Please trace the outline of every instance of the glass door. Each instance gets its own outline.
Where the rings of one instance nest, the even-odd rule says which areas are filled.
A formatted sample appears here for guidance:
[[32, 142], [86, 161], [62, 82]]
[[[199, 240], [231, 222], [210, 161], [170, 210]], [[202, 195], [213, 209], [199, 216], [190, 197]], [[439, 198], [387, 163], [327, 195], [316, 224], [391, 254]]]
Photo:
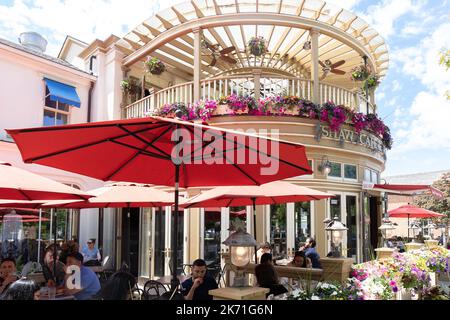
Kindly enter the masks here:
[[152, 265], [152, 256], [153, 252], [152, 239], [152, 208], [141, 208], [141, 217], [140, 244], [140, 255], [139, 253], [140, 261], [139, 276], [146, 278], [152, 278], [153, 274]]
[[166, 256], [165, 241], [166, 237], [165, 233], [165, 229], [166, 211], [164, 207], [160, 208], [155, 209], [153, 228], [154, 238], [154, 250], [153, 254], [154, 260], [154, 276], [161, 277], [165, 275], [165, 260]]
[[294, 230], [295, 240], [295, 251], [297, 251], [300, 247], [305, 242], [307, 237], [313, 236], [312, 233], [311, 207], [311, 202], [299, 202], [295, 204], [295, 210], [294, 208], [295, 216]]
[[[341, 251], [343, 256], [352, 258], [356, 261], [359, 261], [360, 257], [359, 229], [358, 206], [358, 195], [351, 193], [341, 193], [331, 191], [329, 192], [337, 195], [329, 200], [329, 213], [328, 217], [332, 219], [336, 217], [349, 229], [345, 232], [341, 233], [342, 237], [341, 237], [336, 233], [333, 240], [339, 243], [337, 250]], [[327, 234], [329, 252], [331, 250], [331, 246], [329, 236]]]
[[346, 195], [345, 208], [346, 206], [346, 225], [348, 229], [347, 234], [347, 257], [350, 257], [357, 261], [358, 253], [358, 235], [357, 212], [357, 197], [354, 195]]
[[287, 215], [286, 204], [279, 205], [270, 205], [270, 242], [272, 246], [272, 251], [273, 257], [279, 259], [287, 257], [287, 248], [286, 225]]

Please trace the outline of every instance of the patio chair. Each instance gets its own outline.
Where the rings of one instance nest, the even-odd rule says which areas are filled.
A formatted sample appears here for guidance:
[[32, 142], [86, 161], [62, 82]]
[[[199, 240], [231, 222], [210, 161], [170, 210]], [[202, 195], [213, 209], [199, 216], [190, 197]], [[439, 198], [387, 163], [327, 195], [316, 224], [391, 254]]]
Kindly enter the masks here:
[[141, 289], [137, 287], [134, 287], [131, 291], [131, 292], [129, 300], [144, 300], [145, 298], [145, 294], [144, 290]]
[[144, 285], [144, 290], [143, 288], [144, 296], [145, 300], [156, 300], [160, 298], [162, 294], [166, 293], [167, 291], [166, 287], [162, 283], [155, 280], [148, 280]]

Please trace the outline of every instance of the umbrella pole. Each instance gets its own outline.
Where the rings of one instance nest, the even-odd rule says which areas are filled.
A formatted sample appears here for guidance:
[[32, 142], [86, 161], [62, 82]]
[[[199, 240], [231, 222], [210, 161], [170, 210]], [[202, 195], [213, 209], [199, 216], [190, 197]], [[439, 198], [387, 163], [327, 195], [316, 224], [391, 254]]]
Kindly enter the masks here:
[[57, 218], [57, 212], [55, 211], [53, 211], [54, 221], [53, 228], [54, 226], [54, 241], [53, 260], [53, 276], [55, 281], [55, 285], [57, 285], [56, 280], [56, 270], [57, 252], [57, 221], [56, 216]]
[[409, 218], [410, 216], [408, 212], [407, 216], [408, 220], [407, 221], [408, 237], [408, 241], [411, 241], [409, 240], [410, 236], [410, 232], [409, 234], [410, 227], [409, 229], [410, 225], [410, 221]]
[[42, 209], [39, 209], [39, 215], [38, 232], [38, 249], [37, 258], [37, 262], [40, 263], [41, 244], [41, 230], [42, 224], [41, 226], [42, 220]]
[[130, 240], [131, 238], [131, 218], [130, 203], [128, 203], [127, 208], [127, 242], [128, 250], [127, 260], [128, 268], [128, 272], [131, 272], [131, 258], [130, 260], [131, 244]]
[[[253, 229], [255, 241], [257, 239], [256, 234], [256, 198], [252, 198], [253, 206]], [[255, 264], [257, 264], [258, 263], [257, 258], [257, 248], [255, 245], [254, 250], [255, 260]]]
[[177, 264], [178, 242], [178, 216], [179, 194], [179, 177], [180, 165], [176, 163], [175, 168], [175, 177], [174, 210], [175, 210], [174, 215], [174, 233], [172, 236], [172, 246], [173, 250], [172, 259], [172, 274], [171, 287], [171, 291], [175, 292], [177, 289], [179, 284], [179, 280], [177, 277]]

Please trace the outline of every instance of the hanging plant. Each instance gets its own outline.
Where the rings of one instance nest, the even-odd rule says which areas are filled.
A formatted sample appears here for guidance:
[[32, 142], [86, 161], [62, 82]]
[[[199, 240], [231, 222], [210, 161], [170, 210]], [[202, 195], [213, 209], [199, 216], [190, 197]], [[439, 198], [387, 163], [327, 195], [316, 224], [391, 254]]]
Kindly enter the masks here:
[[358, 66], [352, 69], [351, 74], [351, 79], [355, 81], [362, 81], [366, 80], [369, 76], [370, 72], [369, 72], [368, 68], [363, 65], [359, 66]]
[[266, 40], [261, 36], [257, 36], [259, 37], [253, 37], [249, 40], [248, 45], [248, 49], [250, 53], [256, 56], [260, 56], [264, 55], [267, 51], [267, 47], [268, 45]]
[[378, 75], [372, 74], [370, 75], [369, 75], [367, 79], [366, 79], [364, 84], [364, 88], [366, 87], [369, 89], [375, 89], [379, 84], [380, 83]]
[[144, 63], [146, 67], [148, 72], [153, 73], [151, 74], [159, 75], [166, 70], [165, 64], [160, 60], [157, 58], [153, 57], [147, 57], [147, 61]]
[[127, 93], [129, 93], [131, 90], [131, 85], [129, 80], [127, 79], [123, 79], [125, 80], [122, 80], [120, 84], [122, 92]]

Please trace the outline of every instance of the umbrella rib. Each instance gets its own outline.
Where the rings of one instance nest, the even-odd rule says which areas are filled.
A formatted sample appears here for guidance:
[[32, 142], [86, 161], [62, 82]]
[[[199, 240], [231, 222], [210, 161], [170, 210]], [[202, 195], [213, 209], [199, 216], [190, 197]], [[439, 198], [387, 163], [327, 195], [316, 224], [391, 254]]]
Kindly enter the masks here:
[[[141, 151], [139, 151], [136, 153], [123, 164], [121, 165], [115, 170], [110, 174], [103, 179], [104, 181], [109, 180], [121, 170], [130, 162], [132, 161], [138, 156], [142, 154]], [[151, 143], [153, 143], [159, 139], [160, 137], [171, 129], [170, 125], [168, 128], [164, 130], [164, 131], [161, 135], [156, 137]], [[148, 146], [143, 150], [145, 151], [150, 146]]]
[[229, 201], [226, 206], [227, 207], [229, 207], [231, 204], [233, 200], [231, 197]]
[[17, 189], [21, 195], [23, 195], [28, 201], [32, 201], [32, 200], [23, 190], [19, 189]]
[[[170, 157], [162, 156], [162, 155], [147, 151], [145, 149], [141, 149], [137, 147], [121, 142], [112, 140], [110, 142], [132, 149], [139, 151], [141, 154], [149, 156], [166, 160], [170, 160]], [[148, 147], [149, 146], [145, 147], [148, 148]]]
[[133, 132], [125, 128], [121, 125], [118, 125], [119, 128], [126, 132], [130, 135], [147, 145], [147, 147], [151, 147], [158, 151], [163, 155], [169, 157], [171, 156], [159, 148], [153, 145], [154, 141], [155, 141], [161, 136], [162, 136], [172, 128], [170, 126], [162, 133], [152, 142], [148, 141], [145, 139], [139, 136]]
[[[107, 141], [113, 141], [113, 143], [115, 139], [119, 139], [128, 136], [127, 134], [123, 134], [112, 138], [99, 140], [94, 142], [89, 143], [79, 146], [73, 147], [66, 149], [54, 152], [39, 156], [40, 157], [34, 157], [28, 158], [23, 161], [26, 163], [28, 163], [40, 160], [46, 158], [69, 152], [89, 147], [106, 142]], [[145, 128], [134, 133], [139, 133], [155, 129], [156, 128]], [[160, 126], [158, 127], [162, 127], [164, 126]], [[69, 128], [72, 129], [74, 128]]]
[[258, 182], [252, 177], [244, 171], [238, 166], [234, 163], [230, 162], [230, 161], [226, 155], [225, 154], [225, 159], [233, 165], [233, 167], [237, 168], [241, 173], [251, 180], [257, 185], [260, 185], [260, 183]]

